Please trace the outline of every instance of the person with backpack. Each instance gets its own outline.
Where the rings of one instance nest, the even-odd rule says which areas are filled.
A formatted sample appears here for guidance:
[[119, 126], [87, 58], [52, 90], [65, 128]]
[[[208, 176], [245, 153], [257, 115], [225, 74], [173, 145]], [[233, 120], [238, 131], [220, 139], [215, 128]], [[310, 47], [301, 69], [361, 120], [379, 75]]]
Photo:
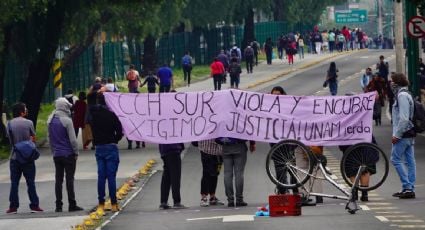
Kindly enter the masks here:
[[413, 122], [412, 122], [414, 114], [414, 101], [408, 90], [408, 85], [409, 83], [405, 75], [401, 73], [395, 73], [391, 75], [391, 88], [395, 96], [395, 101], [392, 110], [392, 142], [391, 161], [400, 179], [402, 186], [402, 190], [393, 194], [393, 197], [397, 197], [401, 199], [408, 199], [415, 198], [416, 169], [416, 165], [414, 151], [414, 139], [416, 135]]
[[229, 68], [230, 80], [230, 82], [231, 88], [239, 89], [238, 88], [240, 81], [241, 67], [236, 58], [234, 58], [231, 60], [231, 64]]
[[333, 96], [337, 95], [337, 91], [338, 85], [337, 76], [338, 78], [337, 72], [340, 71], [336, 68], [336, 64], [335, 62], [331, 62], [330, 65], [329, 69], [328, 69], [326, 78], [325, 82], [329, 85], [329, 89], [332, 96]]
[[145, 81], [140, 85], [141, 89], [146, 83], [147, 85], [148, 93], [155, 93], [156, 91], [156, 85], [159, 85], [159, 82], [156, 76], [154, 76], [152, 71], [148, 71], [148, 75], [145, 79]]
[[139, 93], [138, 89], [140, 82], [140, 76], [138, 71], [136, 70], [134, 65], [132, 63], [129, 68], [129, 70], [126, 74], [126, 78], [128, 81], [128, 89], [129, 93]]
[[244, 57], [246, 62], [247, 74], [252, 73], [253, 69], [254, 56], [254, 52], [253, 48], [249, 45], [245, 48], [244, 53]]
[[379, 58], [379, 62], [376, 65], [376, 69], [378, 70], [379, 74], [383, 79], [384, 77], [385, 82], [388, 82], [389, 69], [389, 65], [387, 61], [385, 61], [385, 58], [382, 54]]
[[184, 79], [185, 83], [187, 80], [187, 85], [189, 88], [190, 84], [191, 77], [192, 65], [192, 57], [190, 55], [189, 51], [186, 51], [184, 56], [182, 58], [182, 66], [184, 75]]
[[82, 211], [83, 209], [77, 205], [74, 189], [74, 179], [79, 151], [78, 153], [78, 145], [73, 124], [71, 118], [71, 113], [70, 109], [72, 105], [64, 98], [58, 98], [55, 102], [55, 110], [50, 115], [47, 122], [48, 126], [48, 135], [53, 157], [53, 159], [55, 166], [55, 185], [56, 207], [55, 212], [62, 212], [62, 208], [63, 204], [62, 199], [62, 190], [64, 175], [66, 179], [66, 187], [69, 205], [68, 210], [69, 212]]
[[[17, 152], [14, 147], [12, 148], [9, 162], [10, 166], [10, 175], [11, 185], [9, 197], [9, 209], [5, 212], [8, 214], [16, 214], [19, 207], [19, 198], [18, 193], [21, 175], [23, 175], [26, 181], [28, 195], [30, 202], [29, 206], [32, 213], [43, 212], [39, 205], [39, 198], [36, 191], [35, 180], [36, 172], [36, 168], [34, 160], [25, 163], [18, 161]], [[26, 118], [28, 112], [25, 103], [18, 103], [12, 106], [13, 115], [13, 119], [7, 123], [7, 132], [11, 145], [14, 146], [18, 143], [24, 141], [30, 141], [35, 142], [35, 133], [32, 121]]]
[[242, 54], [240, 49], [238, 48], [236, 44], [234, 44], [234, 45], [230, 51], [230, 58], [232, 58], [234, 57], [238, 58], [238, 62], [240, 62], [242, 58]]
[[258, 55], [260, 50], [260, 46], [256, 39], [254, 39], [251, 43], [251, 47], [253, 48], [254, 54], [255, 66], [258, 66]]

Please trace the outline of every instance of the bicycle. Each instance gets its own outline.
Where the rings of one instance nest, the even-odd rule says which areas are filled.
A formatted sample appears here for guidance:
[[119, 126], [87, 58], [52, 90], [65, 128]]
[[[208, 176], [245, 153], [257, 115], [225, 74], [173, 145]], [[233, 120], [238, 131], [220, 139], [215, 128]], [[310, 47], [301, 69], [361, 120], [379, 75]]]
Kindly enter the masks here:
[[[337, 183], [331, 176], [323, 164], [324, 160], [311, 152], [309, 147], [296, 140], [283, 140], [272, 147], [267, 156], [266, 165], [266, 170], [269, 177], [274, 184], [286, 189], [293, 189], [301, 187], [306, 193], [304, 198], [308, 199], [311, 196], [320, 196], [329, 198], [347, 200], [345, 208], [350, 214], [355, 214], [359, 209], [356, 199], [357, 191], [370, 191], [378, 188], [383, 184], [388, 175], [389, 165], [388, 159], [384, 152], [376, 145], [371, 143], [360, 143], [350, 146], [344, 153], [340, 163], [340, 168], [343, 179], [350, 187], [349, 191], [344, 186]], [[316, 179], [328, 181], [336, 188], [345, 195], [338, 195], [310, 192]], [[300, 159], [307, 163], [307, 168], [300, 167], [300, 163], [297, 167], [297, 161], [300, 162]], [[369, 175], [369, 181], [361, 183], [359, 182], [367, 179], [365, 175]], [[309, 189], [304, 185], [311, 179]], [[322, 172], [323, 177], [317, 175], [319, 171]]]

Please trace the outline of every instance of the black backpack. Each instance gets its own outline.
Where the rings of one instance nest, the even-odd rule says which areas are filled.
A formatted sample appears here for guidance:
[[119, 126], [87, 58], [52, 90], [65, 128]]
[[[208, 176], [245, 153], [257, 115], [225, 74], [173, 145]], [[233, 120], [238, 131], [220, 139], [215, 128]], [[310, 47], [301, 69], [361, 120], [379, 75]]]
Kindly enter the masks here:
[[423, 104], [418, 100], [413, 98], [413, 97], [410, 92], [411, 91], [403, 90], [399, 92], [406, 92], [410, 94], [413, 100], [414, 110], [412, 121], [414, 127], [413, 128], [414, 132], [417, 133], [421, 133], [425, 131], [425, 110]]
[[232, 63], [230, 66], [229, 70], [229, 74], [232, 76], [236, 76], [241, 73], [241, 70], [239, 64], [235, 63]]
[[238, 53], [236, 48], [232, 48], [231, 53], [231, 57], [238, 57]]

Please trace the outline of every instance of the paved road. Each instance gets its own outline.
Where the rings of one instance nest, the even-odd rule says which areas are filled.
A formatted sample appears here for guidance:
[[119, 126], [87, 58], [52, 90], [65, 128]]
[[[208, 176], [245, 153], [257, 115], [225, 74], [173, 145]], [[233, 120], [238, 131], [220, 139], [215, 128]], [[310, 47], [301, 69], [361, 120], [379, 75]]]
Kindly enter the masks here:
[[[264, 143], [259, 143], [257, 151], [253, 154], [249, 155], [245, 175], [245, 197], [250, 206], [242, 208], [212, 207], [203, 208], [199, 207], [199, 192], [201, 173], [200, 157], [197, 148], [189, 147], [183, 161], [182, 192], [182, 201], [191, 208], [186, 210], [174, 211], [162, 211], [158, 210], [160, 180], [161, 172], [155, 174], [145, 188], [118, 217], [105, 227], [105, 229], [133, 229], [137, 227], [145, 229], [278, 229], [398, 229], [408, 228], [413, 229], [425, 228], [423, 207], [424, 199], [425, 169], [421, 167], [425, 162], [425, 158], [422, 154], [425, 150], [425, 141], [423, 136], [417, 138], [416, 148], [418, 169], [417, 196], [416, 200], [401, 200], [390, 197], [392, 193], [399, 190], [401, 184], [391, 166], [388, 181], [376, 191], [370, 194], [370, 202], [361, 204], [364, 209], [353, 216], [344, 211], [344, 203], [337, 200], [326, 199], [323, 205], [312, 207], [302, 207], [303, 215], [298, 217], [273, 218], [263, 217], [253, 217], [257, 207], [267, 203], [267, 196], [273, 193], [274, 188], [266, 175], [264, 167], [265, 157], [269, 149], [268, 145]], [[321, 88], [330, 61], [286, 75], [257, 87], [251, 87], [251, 90], [269, 92], [274, 85], [282, 85], [290, 95], [329, 95], [328, 89]], [[375, 64], [382, 52], [369, 51], [336, 58], [336, 62], [340, 72], [340, 95], [351, 91], [360, 92], [359, 79], [359, 72], [367, 67]], [[374, 133], [377, 137], [378, 142], [387, 154], [390, 152], [390, 121], [385, 117], [382, 126], [375, 128]], [[341, 154], [336, 148], [326, 148], [326, 153], [336, 166]], [[220, 176], [217, 195], [225, 201], [222, 175]], [[391, 65], [393, 59], [391, 51], [382, 53], [388, 57]], [[329, 186], [325, 186], [325, 192], [337, 192]]]

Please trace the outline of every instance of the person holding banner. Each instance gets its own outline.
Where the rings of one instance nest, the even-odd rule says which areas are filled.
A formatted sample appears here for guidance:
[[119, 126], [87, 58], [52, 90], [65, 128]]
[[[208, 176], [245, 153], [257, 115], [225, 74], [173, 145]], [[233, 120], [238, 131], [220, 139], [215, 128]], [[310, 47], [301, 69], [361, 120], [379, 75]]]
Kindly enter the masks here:
[[[217, 138], [216, 142], [222, 145], [223, 151], [224, 178], [225, 191], [228, 201], [228, 207], [240, 207], [249, 205], [243, 200], [244, 176], [244, 171], [247, 159], [247, 154], [248, 148], [246, 144], [246, 140], [243, 140], [235, 138], [229, 138], [226, 137], [222, 138]], [[256, 148], [255, 141], [250, 141], [250, 145], [249, 148], [250, 152], [254, 152]], [[236, 194], [234, 193], [233, 178], [235, 182]]]
[[223, 76], [225, 73], [225, 69], [222, 63], [220, 62], [218, 58], [214, 58], [214, 60], [212, 64], [210, 65], [211, 73], [210, 77], [212, 77], [213, 78], [214, 90], [221, 90], [221, 83]]

